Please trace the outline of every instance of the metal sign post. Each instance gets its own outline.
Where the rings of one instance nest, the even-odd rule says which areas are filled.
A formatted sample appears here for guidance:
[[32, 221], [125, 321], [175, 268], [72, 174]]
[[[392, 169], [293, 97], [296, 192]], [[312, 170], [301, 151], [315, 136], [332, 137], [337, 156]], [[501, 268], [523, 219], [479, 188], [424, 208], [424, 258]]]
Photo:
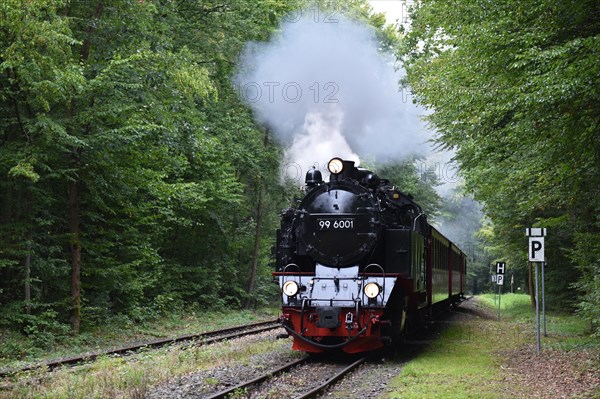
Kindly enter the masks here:
[[541, 351], [540, 327], [540, 323], [539, 300], [538, 277], [538, 264], [536, 261], [535, 266], [535, 285], [536, 307], [536, 326], [537, 348], [537, 354], [539, 355]]
[[[491, 278], [492, 283], [497, 283], [497, 275], [492, 273]], [[495, 288], [494, 290], [493, 288], [494, 298], [494, 306], [497, 303], [496, 292]], [[491, 266], [490, 264], [490, 268], [491, 270]], [[492, 285], [493, 287], [493, 284]]]
[[544, 237], [546, 236], [547, 228], [526, 228], [526, 234], [529, 238], [528, 259], [531, 262], [535, 262], [535, 285], [536, 307], [536, 326], [537, 348], [537, 354], [539, 355], [541, 351], [540, 324], [539, 288], [538, 277], [538, 263], [541, 263], [542, 267], [542, 304], [544, 316], [544, 336], [547, 336], [546, 331], [545, 304], [544, 281], [544, 269], [545, 265], [544, 244]]
[[[500, 317], [501, 303], [501, 292], [502, 284], [498, 284], [498, 321], [500, 321]], [[503, 281], [503, 279], [500, 280]]]
[[544, 271], [546, 266], [546, 262], [544, 260], [541, 265], [541, 275], [542, 297], [542, 309], [543, 329], [543, 333], [544, 337], [547, 337], [546, 323], [545, 302], [545, 294], [544, 283], [545, 279], [544, 276]]
[[496, 265], [496, 271], [497, 273], [496, 280], [498, 287], [498, 321], [500, 321], [501, 298], [501, 289], [504, 283], [504, 276], [506, 268], [506, 263], [504, 262], [497, 262]]

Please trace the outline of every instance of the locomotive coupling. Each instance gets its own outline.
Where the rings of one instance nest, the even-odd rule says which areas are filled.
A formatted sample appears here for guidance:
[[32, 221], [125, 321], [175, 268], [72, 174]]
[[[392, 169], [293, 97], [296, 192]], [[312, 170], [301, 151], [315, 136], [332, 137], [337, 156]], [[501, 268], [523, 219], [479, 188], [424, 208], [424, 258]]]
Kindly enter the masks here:
[[278, 321], [281, 323], [285, 323], [290, 321], [291, 319], [291, 315], [289, 313], [285, 313], [279, 317]]
[[349, 311], [346, 315], [345, 320], [346, 329], [348, 330], [352, 330], [354, 326], [354, 321], [353, 314], [350, 312]]

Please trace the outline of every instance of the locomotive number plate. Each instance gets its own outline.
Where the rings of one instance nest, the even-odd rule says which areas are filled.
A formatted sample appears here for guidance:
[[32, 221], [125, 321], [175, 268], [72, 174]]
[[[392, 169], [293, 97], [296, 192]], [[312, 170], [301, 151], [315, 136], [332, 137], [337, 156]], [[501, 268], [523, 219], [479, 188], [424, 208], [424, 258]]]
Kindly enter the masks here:
[[353, 230], [355, 225], [355, 220], [352, 218], [345, 219], [317, 219], [317, 225], [319, 230]]

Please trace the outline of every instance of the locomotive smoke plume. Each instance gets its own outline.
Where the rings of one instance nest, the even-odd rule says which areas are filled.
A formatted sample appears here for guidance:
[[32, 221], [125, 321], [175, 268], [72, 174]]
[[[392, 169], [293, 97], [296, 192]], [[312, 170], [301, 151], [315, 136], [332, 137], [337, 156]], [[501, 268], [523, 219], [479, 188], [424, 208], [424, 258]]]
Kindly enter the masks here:
[[[323, 170], [325, 162], [333, 156], [339, 156], [358, 161], [358, 154], [380, 162], [416, 153], [430, 153], [428, 141], [430, 134], [424, 128], [419, 116], [422, 111], [412, 104], [410, 96], [398, 90], [399, 73], [395, 69], [393, 56], [379, 50], [374, 31], [370, 27], [337, 14], [333, 16], [311, 9], [301, 19], [284, 22], [278, 35], [267, 43], [250, 43], [243, 52], [235, 82], [239, 94], [254, 110], [258, 122], [270, 128], [286, 148], [286, 162], [297, 163], [303, 172], [316, 163]], [[303, 175], [290, 177], [301, 179]]]
[[311, 111], [305, 117], [303, 126], [299, 129], [298, 134], [294, 135], [292, 143], [284, 152], [284, 159], [290, 164], [299, 166], [298, 168], [288, 169], [287, 177], [294, 179], [299, 179], [303, 178], [301, 171], [313, 165], [319, 166], [324, 170], [325, 163], [334, 156], [342, 157], [343, 159], [355, 161], [358, 166], [360, 161], [359, 156], [353, 152], [342, 133], [341, 128], [343, 118], [343, 114], [339, 108], [333, 105], [326, 110]]

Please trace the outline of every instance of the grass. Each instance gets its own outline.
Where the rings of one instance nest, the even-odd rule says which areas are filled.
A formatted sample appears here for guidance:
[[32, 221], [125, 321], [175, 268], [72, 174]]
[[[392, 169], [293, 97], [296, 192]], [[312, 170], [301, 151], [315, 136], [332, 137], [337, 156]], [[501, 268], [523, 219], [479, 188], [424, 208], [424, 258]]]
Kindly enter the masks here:
[[[48, 374], [43, 370], [36, 370], [5, 378], [0, 384], [0, 399], [17, 398], [113, 398], [121, 397], [142, 398], [146, 396], [151, 387], [173, 378], [206, 369], [231, 363], [252, 364], [251, 356], [274, 350], [291, 351], [289, 340], [270, 340], [249, 338], [251, 344], [241, 345], [231, 340], [207, 346], [197, 346], [187, 343], [142, 351], [127, 357], [103, 357], [94, 362], [73, 368], [60, 368]], [[221, 328], [274, 318], [277, 311], [268, 309], [257, 313], [238, 311], [197, 314], [189, 314], [179, 319], [171, 317], [157, 320], [119, 332], [116, 326], [111, 326], [105, 331], [96, 331], [95, 342], [118, 345], [122, 345], [133, 339], [181, 335], [191, 332], [209, 331]], [[82, 346], [78, 345], [70, 348], [66, 347], [62, 351], [69, 353], [75, 353], [81, 350]], [[212, 378], [208, 381], [210, 385], [220, 384], [217, 379]]]
[[[589, 323], [573, 314], [562, 312], [546, 311], [546, 330], [547, 336], [543, 338], [543, 345], [554, 348], [564, 350], [576, 350], [578, 349], [599, 347], [600, 343], [597, 339], [590, 336], [591, 330]], [[501, 320], [505, 319], [512, 323], [518, 323], [530, 325], [531, 334], [535, 340], [535, 333], [536, 315], [531, 305], [529, 296], [522, 294], [503, 294], [500, 303], [500, 308]], [[485, 294], [478, 297], [483, 304], [489, 309], [497, 312], [498, 304], [493, 294]], [[540, 309], [540, 331], [543, 336], [543, 320]]]
[[493, 351], [500, 347], [504, 347], [516, 338], [508, 329], [500, 329], [491, 321], [478, 321], [450, 325], [434, 343], [424, 352], [403, 367], [400, 375], [390, 382], [394, 392], [389, 398], [397, 399], [438, 398], [450, 399], [485, 398], [493, 399], [507, 397], [497, 389], [501, 381]]
[[[535, 319], [527, 295], [507, 294], [501, 298], [501, 323], [494, 320], [472, 319], [450, 324], [427, 349], [403, 366], [400, 374], [389, 382], [392, 392], [385, 396], [389, 399], [434, 398], [454, 399], [483, 398], [490, 399], [512, 397], [520, 388], [507, 385], [501, 365], [503, 351], [522, 347], [535, 343]], [[285, 340], [255, 342], [251, 345], [237, 346], [231, 341], [205, 347], [190, 347], [183, 344], [142, 352], [126, 358], [105, 357], [96, 362], [71, 369], [60, 369], [49, 375], [40, 370], [4, 379], [0, 384], [0, 398], [107, 398], [120, 397], [143, 398], [151, 387], [169, 379], [207, 368], [234, 362], [251, 365], [253, 355], [270, 350], [289, 350], [289, 342]], [[67, 341], [50, 348], [41, 349], [25, 358], [29, 361], [73, 354], [115, 346], [138, 340], [212, 330], [225, 327], [274, 318], [278, 309], [269, 309], [256, 313], [235, 311], [202, 313], [190, 312], [139, 323], [116, 321], [97, 330], [88, 331], [69, 345]], [[589, 326], [574, 315], [547, 313], [548, 337], [543, 337], [542, 348], [551, 347], [563, 350], [600, 349], [600, 342], [589, 337]], [[478, 303], [494, 316], [498, 310], [492, 294], [477, 297]], [[6, 342], [2, 336], [2, 345], [18, 345], [19, 336], [12, 334]], [[9, 358], [3, 360], [4, 364], [15, 366], [19, 359]], [[219, 380], [213, 379], [208, 384], [218, 384]]]
[[97, 351], [125, 345], [131, 343], [159, 338], [198, 333], [260, 321], [275, 319], [279, 313], [277, 308], [266, 308], [255, 312], [235, 310], [224, 312], [217, 312], [181, 311], [160, 317], [137, 322], [125, 317], [117, 317], [99, 327], [85, 330], [77, 337], [72, 337], [67, 335], [40, 343], [32, 337], [8, 330], [0, 330], [0, 340], [2, 344], [0, 351], [0, 368], [11, 368], [42, 360], [76, 355], [88, 352]]
[[[437, 398], [450, 399], [483, 398], [490, 399], [511, 397], [523, 392], [525, 388], [511, 386], [505, 381], [502, 366], [504, 351], [523, 347], [535, 343], [535, 315], [532, 311], [528, 296], [521, 294], [506, 294], [501, 299], [501, 321], [478, 319], [467, 320], [452, 324], [420, 355], [406, 364], [399, 375], [390, 382], [392, 393], [385, 395], [389, 399], [398, 399]], [[548, 313], [547, 317], [548, 337], [543, 337], [542, 346], [573, 350], [592, 347], [600, 350], [600, 343], [589, 337], [589, 327], [575, 315]], [[476, 301], [492, 315], [496, 315], [497, 309], [493, 294], [479, 296]]]
[[[96, 398], [145, 397], [153, 386], [177, 377], [212, 367], [217, 367], [233, 363], [248, 363], [251, 356], [274, 350], [290, 350], [289, 340], [260, 340], [242, 346], [232, 341], [206, 346], [176, 345], [156, 350], [150, 350], [127, 357], [106, 357], [92, 363], [73, 368], [61, 368], [48, 375], [42, 370], [28, 372], [11, 379], [10, 384], [0, 388], [0, 399], [17, 398], [27, 399], [32, 398]], [[214, 386], [220, 382], [213, 378], [208, 382]]]

